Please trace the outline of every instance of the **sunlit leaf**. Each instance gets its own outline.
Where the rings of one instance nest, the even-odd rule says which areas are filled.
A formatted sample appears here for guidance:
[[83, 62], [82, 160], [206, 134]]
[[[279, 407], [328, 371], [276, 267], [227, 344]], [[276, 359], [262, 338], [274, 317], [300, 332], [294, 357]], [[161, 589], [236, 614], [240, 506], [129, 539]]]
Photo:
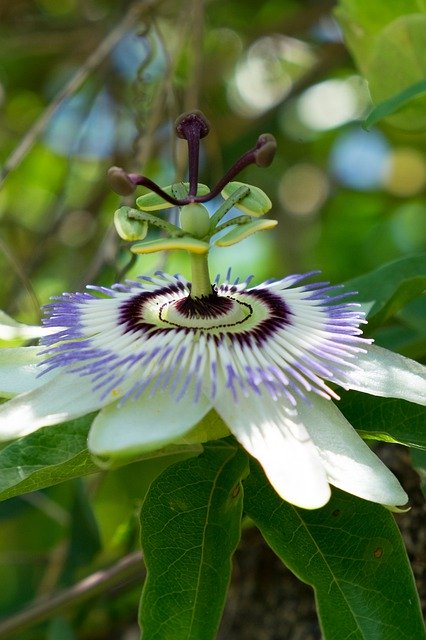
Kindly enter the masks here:
[[[417, 131], [426, 130], [426, 97], [423, 91], [416, 90], [410, 93], [410, 89], [424, 82], [426, 74], [426, 3], [422, 0], [397, 0], [387, 3], [372, 3], [367, 0], [341, 0], [335, 14], [341, 23], [348, 46], [369, 83], [370, 92], [374, 102], [377, 103], [380, 117], [386, 117], [390, 124], [405, 130]], [[395, 112], [393, 101], [397, 101], [398, 112]], [[390, 101], [386, 108], [381, 104]], [[390, 108], [387, 113], [382, 112]]]
[[367, 129], [378, 122], [382, 119], [396, 112], [400, 109], [413, 98], [421, 95], [426, 92], [426, 80], [423, 80], [409, 87], [374, 107], [364, 121], [363, 126]]

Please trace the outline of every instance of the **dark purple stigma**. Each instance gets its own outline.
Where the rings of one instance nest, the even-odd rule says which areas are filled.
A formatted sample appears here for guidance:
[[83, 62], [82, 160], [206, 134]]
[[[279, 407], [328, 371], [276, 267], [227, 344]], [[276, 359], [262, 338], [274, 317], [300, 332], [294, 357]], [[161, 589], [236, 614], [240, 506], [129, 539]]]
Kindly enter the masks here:
[[200, 111], [194, 111], [180, 115], [175, 124], [176, 135], [186, 140], [188, 147], [188, 159], [189, 189], [188, 196], [180, 199], [168, 194], [155, 183], [145, 176], [132, 173], [128, 174], [120, 167], [111, 167], [108, 172], [111, 188], [120, 195], [127, 196], [134, 192], [138, 185], [145, 186], [171, 204], [177, 206], [181, 206], [196, 202], [202, 203], [210, 200], [217, 196], [225, 186], [235, 178], [243, 169], [251, 164], [255, 164], [260, 167], [266, 167], [270, 165], [274, 157], [276, 149], [276, 142], [274, 137], [268, 133], [260, 135], [255, 146], [240, 157], [217, 183], [210, 192], [202, 196], [196, 196], [198, 181], [200, 140], [208, 134], [210, 129], [208, 121]]
[[199, 154], [200, 139], [208, 135], [210, 128], [208, 121], [200, 111], [194, 111], [194, 112], [183, 114], [176, 120], [175, 125], [176, 134], [180, 138], [186, 139], [188, 147], [189, 192], [187, 197], [196, 196], [198, 182]]

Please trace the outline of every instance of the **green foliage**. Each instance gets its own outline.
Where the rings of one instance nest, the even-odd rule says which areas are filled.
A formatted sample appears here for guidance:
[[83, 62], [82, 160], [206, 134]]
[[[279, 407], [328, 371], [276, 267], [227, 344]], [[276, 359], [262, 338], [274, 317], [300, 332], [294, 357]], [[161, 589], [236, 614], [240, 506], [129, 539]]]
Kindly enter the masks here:
[[251, 465], [251, 472], [245, 483], [245, 511], [258, 527], [273, 550], [296, 575], [314, 588], [324, 640], [340, 640], [351, 637], [355, 640], [370, 640], [381, 637], [391, 640], [426, 638], [415, 587], [404, 547], [397, 527], [391, 514], [382, 507], [336, 490], [328, 504], [321, 509], [310, 511], [297, 508], [281, 500], [273, 490], [258, 465]]
[[[385, 116], [393, 126], [412, 131], [425, 131], [426, 126], [424, 86], [419, 92], [420, 83], [424, 81], [426, 70], [425, 54], [426, 50], [426, 5], [423, 0], [400, 0], [387, 3], [372, 3], [367, 0], [341, 0], [335, 14], [341, 22], [348, 45], [360, 68], [368, 80], [372, 98], [378, 105], [373, 121]], [[397, 106], [398, 113], [392, 114]]]
[[247, 472], [247, 457], [243, 452], [225, 441], [217, 441], [206, 446], [203, 454], [197, 458], [174, 465], [164, 472], [153, 484], [144, 502], [141, 512], [141, 537], [148, 574], [142, 596], [140, 616], [144, 639], [149, 640], [210, 640], [214, 640], [224, 603], [230, 575], [232, 555], [239, 541], [243, 492], [240, 481]]
[[47, 427], [11, 443], [0, 452], [0, 499], [5, 499], [28, 492], [34, 491], [74, 478], [83, 476], [99, 470], [87, 450], [87, 435], [93, 416], [87, 416], [58, 426]]
[[365, 120], [364, 127], [368, 129], [382, 119], [401, 109], [406, 103], [410, 102], [411, 99], [421, 95], [426, 92], [426, 81], [423, 80], [418, 82], [403, 90], [399, 93], [386, 100], [373, 109]]
[[362, 276], [353, 279], [345, 283], [346, 290], [358, 292], [357, 298], [366, 310], [370, 328], [381, 324], [391, 317], [409, 301], [422, 294], [426, 285], [426, 254], [414, 255], [388, 264]]
[[426, 433], [424, 427], [426, 420], [426, 411], [424, 407], [401, 400], [390, 398], [379, 398], [365, 394], [358, 394], [354, 392], [344, 392], [339, 403], [339, 408], [348, 420], [358, 431], [363, 438], [388, 442], [400, 443], [408, 446], [426, 449]]

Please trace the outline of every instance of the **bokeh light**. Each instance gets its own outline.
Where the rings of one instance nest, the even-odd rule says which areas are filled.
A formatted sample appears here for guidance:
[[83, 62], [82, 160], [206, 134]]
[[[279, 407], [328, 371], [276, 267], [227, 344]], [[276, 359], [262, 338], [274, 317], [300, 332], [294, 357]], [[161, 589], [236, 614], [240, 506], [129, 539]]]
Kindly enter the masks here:
[[399, 207], [394, 213], [390, 222], [391, 235], [395, 244], [401, 252], [411, 253], [426, 250], [426, 204], [423, 202], [408, 202]]
[[362, 191], [375, 190], [382, 184], [387, 168], [387, 164], [390, 151], [390, 146], [385, 137], [379, 132], [375, 130], [366, 132], [360, 129], [351, 129], [338, 136], [331, 152], [330, 161], [331, 170], [335, 177], [346, 186]]
[[383, 185], [391, 194], [401, 197], [407, 197], [415, 195], [423, 191], [426, 186], [426, 159], [424, 154], [420, 151], [414, 148], [406, 147], [401, 147], [393, 150], [389, 156], [387, 170], [384, 178]]
[[367, 83], [360, 76], [352, 76], [344, 80], [332, 79], [321, 82], [307, 89], [298, 99], [297, 106], [298, 115], [302, 123], [309, 128], [320, 131], [332, 129], [359, 118], [364, 114], [369, 102]]
[[289, 168], [284, 174], [280, 182], [278, 194], [280, 202], [286, 211], [291, 214], [297, 216], [306, 216], [314, 214], [324, 203], [329, 192], [329, 186], [326, 174], [318, 167], [311, 163], [299, 163]]
[[256, 41], [249, 49], [246, 55], [238, 65], [232, 82], [229, 86], [228, 97], [232, 108], [241, 115], [248, 117], [258, 116], [280, 103], [290, 91], [295, 80], [315, 63], [315, 55], [308, 45], [296, 39], [280, 35], [264, 37]]
[[108, 156], [112, 153], [115, 143], [115, 111], [113, 102], [106, 91], [102, 91], [95, 98], [91, 106], [88, 97], [83, 94], [78, 94], [65, 101], [52, 119], [50, 125], [45, 134], [46, 144], [57, 153], [65, 155], [76, 155], [95, 158]]

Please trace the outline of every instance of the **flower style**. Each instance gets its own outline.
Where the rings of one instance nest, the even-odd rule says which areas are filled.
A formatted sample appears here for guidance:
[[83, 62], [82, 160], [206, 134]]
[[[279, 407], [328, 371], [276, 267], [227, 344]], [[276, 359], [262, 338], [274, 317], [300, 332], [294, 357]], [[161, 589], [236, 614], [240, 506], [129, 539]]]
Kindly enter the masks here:
[[[154, 249], [184, 248], [191, 253], [193, 280], [161, 273], [110, 287], [89, 287], [85, 293], [64, 294], [48, 305], [42, 346], [0, 351], [0, 392], [15, 397], [0, 406], [0, 438], [6, 440], [98, 410], [89, 432], [88, 447], [95, 456], [128, 459], [173, 443], [197, 440], [197, 428], [213, 408], [225, 424], [221, 436], [231, 432], [244, 448], [261, 463], [272, 485], [282, 498], [304, 508], [318, 508], [330, 498], [330, 484], [368, 500], [387, 505], [403, 505], [408, 498], [395, 477], [358, 435], [331, 400], [339, 399], [334, 386], [426, 404], [426, 367], [377, 346], [362, 336], [360, 326], [365, 320], [358, 304], [348, 301], [348, 294], [323, 282], [308, 282], [314, 272], [266, 282], [250, 288], [250, 279], [232, 281], [229, 273], [221, 285], [219, 277], [211, 284], [206, 260], [211, 236], [215, 234], [224, 211], [209, 218], [198, 210], [199, 220], [186, 219], [187, 206], [201, 206], [195, 171], [198, 148], [191, 153], [194, 138], [191, 126], [187, 132], [191, 170], [188, 194], [175, 202], [182, 207], [180, 229], [146, 214], [124, 212], [124, 228], [135, 221], [142, 226], [147, 222], [161, 226], [172, 236], [169, 245], [159, 240]], [[266, 228], [247, 215], [239, 218], [227, 239], [231, 244], [254, 230]], [[253, 214], [253, 208], [267, 209], [255, 189], [249, 194], [244, 186], [232, 203], [241, 204]], [[262, 155], [270, 161], [272, 139], [266, 135], [260, 145], [243, 157], [242, 166]], [[148, 180], [115, 170], [112, 176], [122, 191]], [[154, 187], [160, 201], [142, 197], [151, 210], [174, 198], [173, 190]], [[205, 130], [193, 116], [180, 121], [180, 132], [195, 121], [199, 138]], [[138, 253], [152, 251], [153, 242], [135, 245]], [[219, 185], [222, 190], [237, 171], [231, 169]], [[205, 195], [216, 196], [217, 188]]]

